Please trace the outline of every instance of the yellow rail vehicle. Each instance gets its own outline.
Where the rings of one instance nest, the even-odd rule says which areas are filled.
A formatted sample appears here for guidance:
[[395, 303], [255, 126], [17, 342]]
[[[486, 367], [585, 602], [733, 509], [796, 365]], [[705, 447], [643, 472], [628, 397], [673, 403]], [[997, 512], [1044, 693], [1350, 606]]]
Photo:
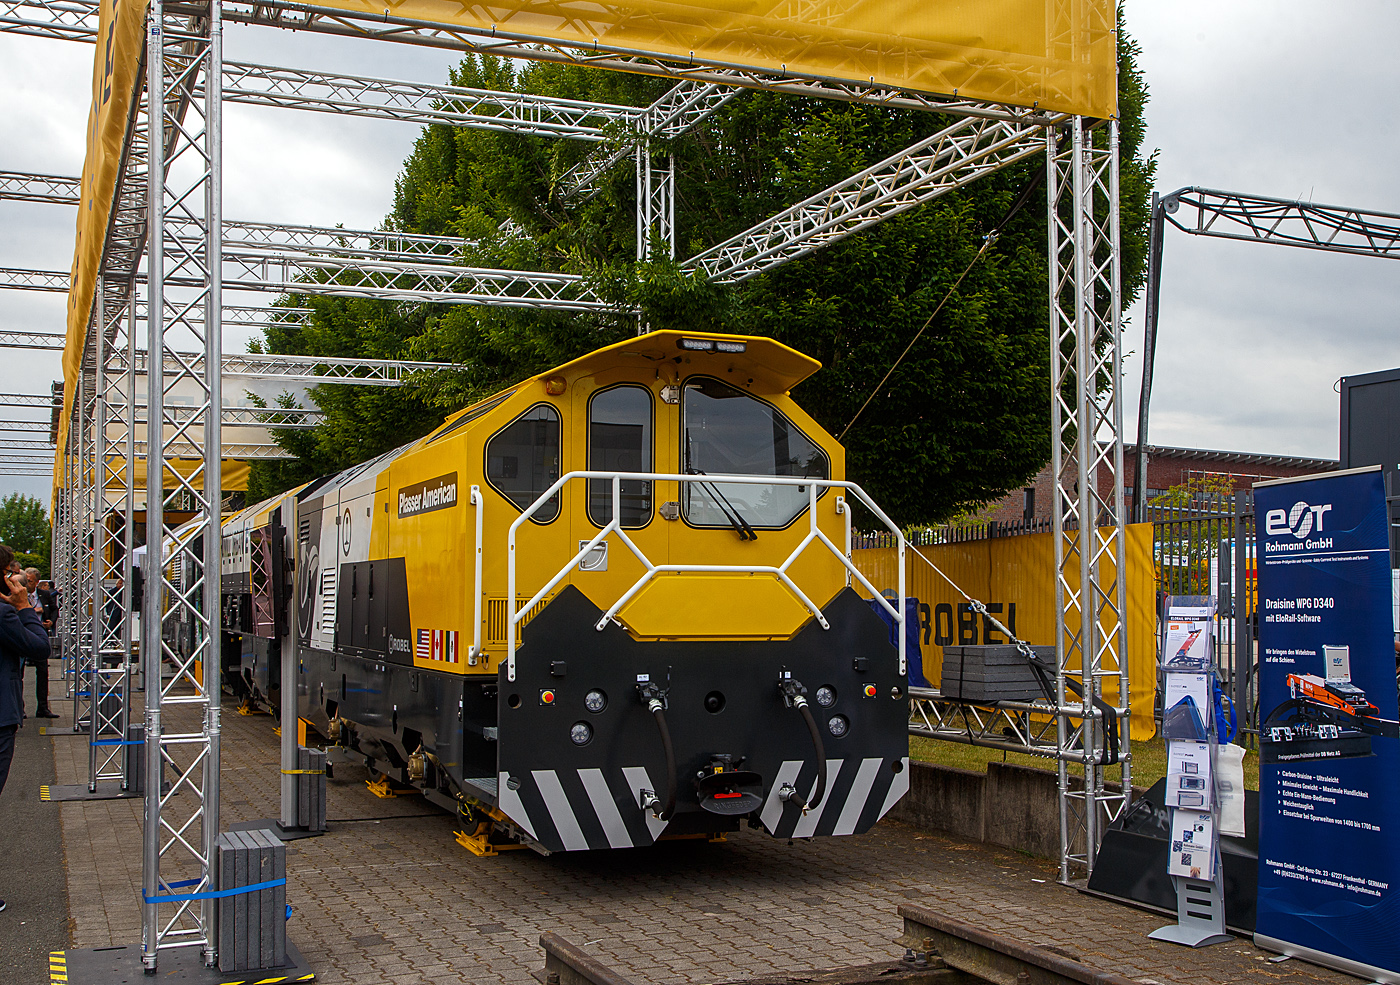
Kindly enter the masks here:
[[[250, 559], [225, 566], [226, 614], [258, 626], [267, 652], [275, 650], [277, 601], [254, 585], [257, 569], [295, 568], [294, 627], [301, 715], [377, 770], [495, 828], [494, 836], [550, 851], [647, 845], [664, 836], [718, 834], [747, 821], [781, 838], [864, 832], [908, 790], [904, 651], [874, 606], [896, 622], [904, 601], [863, 600], [853, 586], [877, 594], [849, 562], [852, 501], [884, 516], [844, 475], [844, 450], [788, 394], [821, 364], [770, 339], [657, 331], [592, 353], [470, 406], [418, 441], [244, 513], [225, 526], [225, 549]], [[276, 558], [277, 524], [287, 524], [288, 558]]]

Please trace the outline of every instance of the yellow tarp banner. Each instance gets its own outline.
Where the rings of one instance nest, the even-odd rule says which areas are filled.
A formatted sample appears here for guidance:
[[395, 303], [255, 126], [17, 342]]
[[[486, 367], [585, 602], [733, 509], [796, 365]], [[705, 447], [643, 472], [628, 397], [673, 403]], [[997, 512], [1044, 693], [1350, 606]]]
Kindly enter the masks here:
[[[1055, 571], [1053, 534], [1045, 533], [918, 548], [972, 597], [988, 604], [989, 611], [1020, 638], [1034, 645], [1053, 645], [1055, 632]], [[1156, 669], [1155, 576], [1152, 557], [1152, 524], [1129, 525], [1125, 553], [1127, 564], [1127, 649], [1132, 735], [1139, 740], [1153, 736]], [[920, 600], [920, 638], [925, 676], [936, 688], [940, 680], [944, 645], [982, 645], [1008, 642], [992, 625], [972, 611], [964, 599], [910, 549], [906, 555], [906, 593]], [[895, 548], [855, 550], [853, 562], [880, 590], [897, 587], [897, 564]], [[1109, 703], [1117, 703], [1118, 679], [1116, 675], [1104, 678], [1104, 694]], [[1111, 556], [1100, 571], [1105, 584], [1112, 579], [1113, 565]], [[1078, 584], [1076, 567], [1070, 581], [1073, 588]]]
[[144, 25], [148, 0], [101, 0], [99, 28], [92, 83], [92, 98], [88, 126], [67, 311], [66, 340], [63, 358], [64, 383], [64, 409], [60, 416], [54, 474], [55, 489], [63, 485], [63, 455], [87, 329], [115, 191], [145, 40]]
[[453, 0], [318, 0], [318, 6], [471, 28], [493, 38], [547, 39], [590, 50], [661, 55], [679, 62], [747, 68], [773, 74], [886, 85], [930, 94], [946, 94], [1102, 118], [1116, 115], [1115, 4], [1110, 0], [811, 0], [613, 0], [523, 0], [471, 5]]
[[[224, 492], [247, 491], [251, 465], [245, 460], [223, 459], [221, 463], [221, 487]], [[196, 459], [183, 458], [165, 461], [166, 474], [162, 485], [168, 490], [175, 488], [178, 484], [170, 473], [189, 479], [203, 463]], [[111, 489], [125, 488], [125, 464], [121, 458], [108, 458], [106, 488]], [[147, 476], [146, 459], [140, 457], [135, 463], [133, 482], [138, 499], [144, 498], [145, 485]], [[203, 478], [200, 474], [190, 484], [196, 489], [203, 490]]]

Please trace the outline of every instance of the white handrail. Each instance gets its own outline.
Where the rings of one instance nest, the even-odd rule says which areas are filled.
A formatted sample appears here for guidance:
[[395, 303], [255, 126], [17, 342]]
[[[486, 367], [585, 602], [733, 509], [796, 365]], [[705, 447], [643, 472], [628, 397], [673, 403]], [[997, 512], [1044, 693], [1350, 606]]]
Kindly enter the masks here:
[[483, 559], [483, 528], [484, 498], [478, 485], [471, 485], [470, 490], [470, 501], [475, 513], [475, 548], [474, 569], [475, 573], [474, 592], [474, 640], [467, 659], [468, 666], [474, 666], [482, 651], [482, 601], [484, 588], [482, 579]]
[[[507, 641], [508, 681], [516, 680], [517, 627], [526, 614], [551, 591], [597, 546], [614, 533], [646, 569], [640, 578], [613, 604], [594, 627], [600, 631], [650, 581], [659, 573], [728, 572], [739, 574], [771, 574], [780, 579], [825, 630], [830, 626], [821, 610], [801, 591], [786, 572], [812, 541], [819, 541], [841, 562], [849, 577], [853, 576], [893, 618], [898, 628], [899, 671], [901, 678], [907, 677], [905, 595], [905, 542], [902, 532], [857, 484], [845, 481], [799, 477], [716, 474], [680, 474], [577, 470], [562, 475], [513, 521], [508, 530]], [[709, 565], [653, 564], [620, 526], [621, 481], [797, 486], [808, 487], [809, 532], [781, 565]], [[610, 480], [612, 485], [612, 519], [522, 607], [516, 608], [516, 551], [518, 529], [571, 481], [580, 480]], [[836, 509], [847, 514], [845, 522], [846, 553], [841, 551], [818, 527], [816, 512], [819, 488], [842, 489], [860, 501], [895, 535], [898, 549], [898, 608], [891, 604], [855, 566], [850, 556], [849, 504], [844, 497], [836, 497]]]

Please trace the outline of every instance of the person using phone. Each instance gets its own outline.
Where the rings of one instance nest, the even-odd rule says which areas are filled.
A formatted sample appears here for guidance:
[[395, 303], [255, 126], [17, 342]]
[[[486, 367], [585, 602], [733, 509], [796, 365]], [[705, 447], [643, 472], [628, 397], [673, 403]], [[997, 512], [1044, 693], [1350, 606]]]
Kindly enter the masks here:
[[[41, 616], [29, 594], [28, 581], [23, 572], [14, 572], [14, 552], [7, 546], [0, 543], [0, 572], [4, 572], [0, 593], [0, 793], [3, 789], [13, 756], [16, 734], [22, 720], [23, 709], [22, 694], [23, 668], [27, 660], [48, 659], [49, 641], [42, 625]], [[0, 912], [5, 908], [4, 900], [0, 900]]]

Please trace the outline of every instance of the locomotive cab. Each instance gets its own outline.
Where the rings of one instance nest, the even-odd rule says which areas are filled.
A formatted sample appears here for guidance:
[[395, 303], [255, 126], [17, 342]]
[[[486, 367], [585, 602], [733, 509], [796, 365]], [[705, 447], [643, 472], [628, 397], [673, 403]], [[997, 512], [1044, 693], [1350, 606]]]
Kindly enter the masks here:
[[908, 788], [904, 653], [872, 604], [898, 620], [903, 600], [884, 601], [849, 561], [853, 501], [883, 520], [878, 507], [844, 478], [844, 450], [790, 396], [791, 389], [820, 367], [817, 362], [768, 338], [655, 332], [608, 347], [516, 385], [454, 415], [427, 437], [299, 491], [296, 509], [294, 606], [302, 717], [380, 772], [479, 822], [478, 851], [509, 840], [547, 851], [647, 845], [662, 837], [716, 835], [747, 821], [780, 837], [854, 833], [868, 829]]

